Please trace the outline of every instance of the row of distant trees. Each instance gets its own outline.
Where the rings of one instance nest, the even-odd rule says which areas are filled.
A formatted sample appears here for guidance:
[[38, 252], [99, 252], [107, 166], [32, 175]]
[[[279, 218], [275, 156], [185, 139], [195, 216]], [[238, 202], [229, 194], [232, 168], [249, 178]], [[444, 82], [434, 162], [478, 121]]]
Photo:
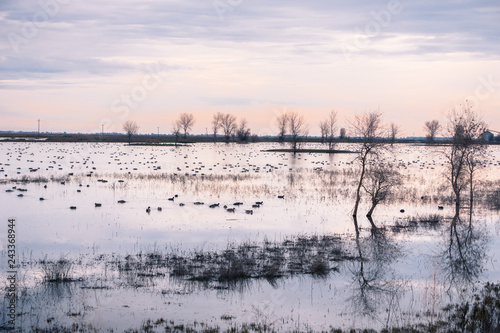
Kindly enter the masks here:
[[[296, 112], [288, 112], [278, 115], [275, 121], [278, 130], [277, 137], [280, 142], [284, 142], [286, 138], [291, 144], [291, 150], [296, 151], [300, 148], [300, 144], [307, 136], [309, 132], [309, 127], [306, 123], [303, 115]], [[229, 113], [216, 112], [213, 116], [211, 124], [211, 131], [215, 142], [218, 135], [222, 134], [228, 143], [232, 138], [236, 138], [241, 142], [245, 142], [249, 140], [251, 136], [251, 131], [245, 118], [240, 119], [239, 123], [235, 116]], [[337, 111], [331, 111], [328, 115], [326, 119], [320, 121], [318, 126], [321, 134], [321, 143], [328, 143], [328, 149], [334, 151], [335, 141], [338, 138], [343, 139], [347, 137], [347, 132], [345, 128], [341, 128], [338, 137], [336, 134], [338, 130], [337, 123]], [[193, 114], [189, 113], [182, 113], [177, 120], [173, 123], [171, 133], [175, 138], [176, 144], [180, 139], [182, 135], [185, 140], [195, 123], [195, 118]], [[426, 139], [430, 142], [434, 142], [442, 127], [438, 120], [425, 121], [424, 128]], [[381, 137], [389, 138], [391, 143], [395, 142], [397, 138], [401, 133], [401, 127], [394, 123], [390, 123], [388, 126], [384, 126], [383, 131], [377, 134]], [[138, 134], [139, 126], [135, 121], [127, 121], [123, 124], [123, 128], [128, 137], [130, 142], [133, 135]], [[357, 137], [358, 133], [355, 125], [356, 119], [350, 122], [352, 134]]]

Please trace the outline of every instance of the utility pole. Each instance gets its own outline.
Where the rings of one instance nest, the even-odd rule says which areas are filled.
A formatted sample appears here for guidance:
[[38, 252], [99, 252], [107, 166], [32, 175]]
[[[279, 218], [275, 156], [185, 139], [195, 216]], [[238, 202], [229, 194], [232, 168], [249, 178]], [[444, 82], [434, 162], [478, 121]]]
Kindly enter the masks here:
[[159, 133], [159, 127], [157, 127], [158, 133], [158, 144], [160, 142]]
[[40, 135], [40, 119], [38, 119], [38, 135]]
[[103, 137], [103, 132], [104, 124], [100, 125], [102, 126], [101, 134]]

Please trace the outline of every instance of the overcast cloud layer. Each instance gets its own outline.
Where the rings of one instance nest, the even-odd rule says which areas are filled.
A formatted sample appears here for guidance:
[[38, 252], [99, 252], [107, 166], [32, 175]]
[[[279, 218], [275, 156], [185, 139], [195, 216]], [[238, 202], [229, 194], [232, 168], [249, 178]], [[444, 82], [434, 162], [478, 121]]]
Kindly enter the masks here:
[[274, 116], [285, 109], [306, 113], [313, 134], [317, 133], [317, 122], [332, 109], [338, 110], [341, 123], [356, 113], [380, 107], [387, 120], [400, 124], [406, 135], [421, 135], [423, 122], [432, 119], [444, 120], [446, 111], [467, 99], [480, 111], [493, 129], [500, 130], [500, 4], [496, 1], [319, 1], [258, 1], [240, 0], [166, 1], [1, 0], [0, 8], [0, 130], [34, 130], [39, 117], [47, 131], [98, 132], [104, 123], [108, 131], [119, 131], [123, 120], [137, 120], [143, 133], [156, 132], [158, 125], [167, 133], [180, 112], [194, 112], [198, 118], [194, 133], [204, 133], [214, 111], [231, 112], [248, 120], [255, 134], [272, 134]]

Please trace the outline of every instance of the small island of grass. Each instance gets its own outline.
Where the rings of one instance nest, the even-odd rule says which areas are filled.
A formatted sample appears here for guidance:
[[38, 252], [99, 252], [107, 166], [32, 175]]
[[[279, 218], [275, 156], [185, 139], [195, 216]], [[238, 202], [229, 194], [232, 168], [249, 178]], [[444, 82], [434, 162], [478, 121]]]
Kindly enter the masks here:
[[339, 150], [319, 149], [295, 149], [297, 150], [292, 149], [288, 149], [282, 148], [284, 149], [275, 149], [261, 150], [264, 152], [280, 152], [301, 153], [318, 153], [339, 154], [344, 154], [355, 153], [355, 152], [347, 150]]

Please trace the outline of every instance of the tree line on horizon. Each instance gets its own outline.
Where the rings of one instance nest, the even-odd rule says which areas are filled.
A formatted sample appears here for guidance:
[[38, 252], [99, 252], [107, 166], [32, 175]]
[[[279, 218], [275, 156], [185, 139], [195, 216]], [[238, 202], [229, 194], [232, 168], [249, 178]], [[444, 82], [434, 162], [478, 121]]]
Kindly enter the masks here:
[[[225, 142], [235, 141], [242, 142], [247, 142], [257, 135], [252, 135], [246, 119], [242, 117], [238, 123], [237, 117], [229, 113], [216, 112], [213, 116], [211, 123], [211, 134], [215, 142], [221, 134], [224, 138]], [[303, 115], [293, 111], [278, 114], [275, 120], [277, 131], [276, 136], [278, 141], [282, 143], [286, 141], [290, 142], [291, 148], [295, 153], [300, 147], [300, 143], [305, 141], [309, 132], [309, 125], [307, 124]], [[337, 112], [333, 110], [327, 115], [326, 119], [320, 121], [318, 125], [321, 134], [320, 141], [328, 145], [328, 150], [333, 151], [336, 140], [348, 139], [348, 133], [345, 127], [338, 129], [337, 124]], [[185, 140], [196, 121], [193, 113], [181, 113], [176, 121], [172, 124], [172, 128], [170, 134], [174, 135], [176, 145], [182, 136]], [[437, 136], [443, 129], [441, 123], [437, 120], [424, 121], [423, 128], [427, 142], [432, 143], [436, 142]], [[383, 126], [383, 130], [378, 134], [378, 138], [383, 138], [387, 139], [392, 143], [396, 142], [402, 131], [400, 126], [394, 123]], [[123, 125], [123, 129], [128, 137], [130, 143], [133, 135], [137, 135], [139, 130], [139, 125], [134, 120], [128, 120]], [[348, 121], [351, 133], [353, 138], [359, 138], [355, 124], [357, 116], [356, 114], [353, 119]], [[496, 137], [486, 138], [487, 141], [500, 141], [500, 134]], [[373, 112], [382, 114], [379, 110]], [[487, 133], [487, 128], [485, 128], [483, 133]], [[448, 134], [445, 130], [444, 134]]]

